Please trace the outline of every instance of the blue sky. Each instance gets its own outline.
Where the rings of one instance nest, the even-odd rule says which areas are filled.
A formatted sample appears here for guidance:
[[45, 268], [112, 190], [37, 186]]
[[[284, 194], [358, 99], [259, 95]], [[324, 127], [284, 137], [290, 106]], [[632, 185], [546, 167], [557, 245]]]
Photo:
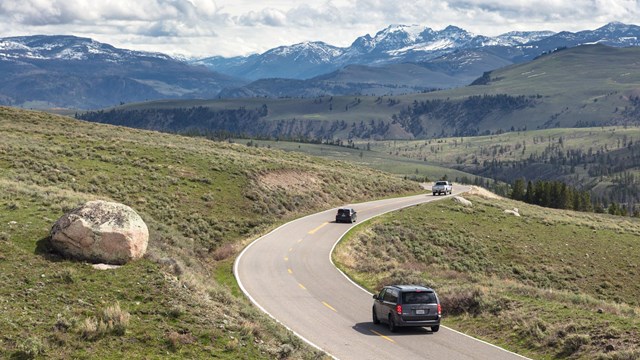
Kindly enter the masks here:
[[514, 0], [360, 0], [300, 1], [278, 0], [134, 0], [0, 0], [0, 37], [45, 34], [68, 34], [92, 38], [118, 47], [197, 57], [214, 55], [231, 56], [262, 52], [280, 45], [288, 45], [305, 41], [322, 41], [337, 46], [348, 46], [358, 36], [375, 33], [391, 24], [416, 24], [439, 30], [449, 25], [455, 25], [473, 33], [491, 36], [514, 30], [529, 30], [576, 31], [597, 28], [611, 21], [640, 25], [640, 0], [540, 0], [536, 1]]

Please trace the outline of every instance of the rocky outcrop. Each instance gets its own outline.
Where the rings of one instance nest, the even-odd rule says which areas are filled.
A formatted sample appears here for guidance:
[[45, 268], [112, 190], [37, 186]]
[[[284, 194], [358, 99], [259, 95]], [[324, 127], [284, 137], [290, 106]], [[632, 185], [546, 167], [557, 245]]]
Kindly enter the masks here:
[[53, 247], [65, 257], [97, 263], [120, 265], [142, 257], [145, 253], [148, 243], [149, 234], [147, 226], [138, 214], [131, 208], [123, 204], [101, 201], [92, 201], [62, 216], [53, 226], [50, 233], [50, 241]]

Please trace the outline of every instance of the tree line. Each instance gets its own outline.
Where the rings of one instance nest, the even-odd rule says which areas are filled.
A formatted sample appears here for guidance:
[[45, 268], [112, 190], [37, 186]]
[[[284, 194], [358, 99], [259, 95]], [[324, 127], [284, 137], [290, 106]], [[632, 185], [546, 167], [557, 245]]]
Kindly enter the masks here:
[[608, 204], [602, 202], [593, 200], [589, 191], [579, 190], [561, 181], [555, 180], [541, 180], [525, 182], [525, 178], [519, 178], [514, 181], [511, 187], [510, 198], [516, 200], [532, 204], [550, 208], [570, 210], [585, 212], [608, 213], [613, 215], [630, 216], [640, 217], [640, 209], [634, 206], [627, 206], [610, 200]]

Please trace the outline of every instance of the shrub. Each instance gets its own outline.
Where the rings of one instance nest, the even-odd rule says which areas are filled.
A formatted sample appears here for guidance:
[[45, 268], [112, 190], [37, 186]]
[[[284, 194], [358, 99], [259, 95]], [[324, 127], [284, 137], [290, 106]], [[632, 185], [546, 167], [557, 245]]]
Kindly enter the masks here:
[[121, 310], [119, 302], [103, 310], [102, 315], [102, 321], [107, 324], [107, 329], [116, 335], [124, 335], [129, 324], [130, 316], [128, 312]]
[[175, 331], [172, 331], [167, 334], [166, 338], [170, 349], [173, 351], [176, 351], [183, 345], [195, 343], [196, 339], [192, 334], [184, 331], [179, 332]]
[[432, 282], [427, 283], [420, 271], [406, 269], [402, 268], [403, 269], [394, 269], [389, 276], [381, 280], [380, 289], [385, 285], [392, 284], [405, 284], [422, 285], [430, 287], [434, 287]]
[[289, 357], [295, 350], [295, 348], [290, 344], [282, 344], [278, 349], [278, 358], [281, 359], [285, 359]]
[[464, 288], [450, 289], [447, 291], [440, 294], [440, 299], [442, 306], [443, 315], [455, 315], [468, 314], [476, 316], [482, 314], [482, 306], [484, 294], [483, 290], [477, 287], [471, 288]]
[[640, 359], [640, 350], [622, 350], [613, 352], [606, 354], [601, 354], [596, 358], [599, 360], [635, 360]]
[[56, 278], [61, 280], [62, 282], [67, 284], [71, 284], [75, 282], [76, 272], [74, 268], [73, 268], [66, 267], [61, 270], [55, 275]]
[[28, 337], [17, 344], [18, 353], [21, 358], [32, 359], [39, 355], [43, 355], [46, 350], [45, 343], [41, 339], [37, 337], [32, 336]]
[[116, 335], [124, 335], [129, 324], [130, 316], [128, 312], [121, 310], [119, 303], [117, 303], [104, 309], [99, 318], [91, 317], [85, 319], [79, 328], [79, 332], [84, 339], [91, 340], [97, 339], [110, 333]]
[[86, 319], [79, 325], [79, 330], [81, 337], [87, 340], [91, 340], [96, 339], [100, 337], [104, 334], [104, 329], [102, 329], [100, 322], [95, 318], [91, 317]]
[[174, 319], [176, 319], [182, 316], [185, 312], [185, 308], [183, 305], [179, 304], [172, 306], [168, 312], [168, 316]]
[[212, 254], [212, 258], [217, 261], [225, 260], [226, 259], [234, 255], [236, 251], [235, 248], [234, 244], [230, 243], [228, 243], [221, 246], [214, 250]]
[[589, 336], [584, 334], [570, 334], [565, 338], [563, 348], [563, 353], [567, 355], [571, 355], [579, 351], [582, 346], [588, 344], [591, 340]]

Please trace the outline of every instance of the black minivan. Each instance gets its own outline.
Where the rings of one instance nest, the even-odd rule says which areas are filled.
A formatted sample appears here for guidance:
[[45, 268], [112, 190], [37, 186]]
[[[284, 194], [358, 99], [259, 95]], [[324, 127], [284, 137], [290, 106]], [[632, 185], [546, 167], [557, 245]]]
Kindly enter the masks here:
[[336, 223], [345, 222], [351, 223], [356, 222], [357, 216], [357, 215], [356, 211], [352, 208], [340, 208], [337, 212], [336, 217], [335, 219]]
[[373, 295], [374, 301], [372, 312], [373, 323], [376, 324], [383, 322], [387, 323], [391, 332], [395, 332], [398, 327], [430, 327], [432, 332], [436, 332], [439, 330], [441, 318], [441, 306], [437, 295], [433, 289], [422, 286], [414, 285], [390, 285], [384, 287], [379, 294]]

